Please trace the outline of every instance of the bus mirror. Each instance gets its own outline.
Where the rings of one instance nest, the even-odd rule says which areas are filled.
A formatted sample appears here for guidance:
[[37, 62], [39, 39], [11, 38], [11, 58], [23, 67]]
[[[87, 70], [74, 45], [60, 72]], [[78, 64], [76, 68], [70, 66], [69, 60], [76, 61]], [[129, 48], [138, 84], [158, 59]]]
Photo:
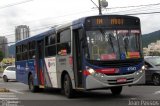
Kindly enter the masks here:
[[144, 65], [146, 70], [147, 69], [150, 67], [148, 65]]

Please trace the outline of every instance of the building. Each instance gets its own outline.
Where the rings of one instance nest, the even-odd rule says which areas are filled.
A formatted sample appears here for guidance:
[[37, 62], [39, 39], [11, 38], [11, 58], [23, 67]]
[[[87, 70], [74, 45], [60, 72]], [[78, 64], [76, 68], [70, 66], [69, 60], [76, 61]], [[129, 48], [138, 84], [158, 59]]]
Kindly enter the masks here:
[[19, 25], [21, 26], [17, 26], [15, 29], [15, 34], [16, 42], [23, 39], [28, 38], [30, 35], [30, 31], [28, 26], [24, 25]]
[[143, 48], [143, 50], [144, 56], [151, 55], [160, 55], [160, 40], [156, 40], [158, 41], [154, 43], [150, 43], [148, 46], [148, 48]]
[[0, 36], [0, 51], [2, 51], [2, 52], [4, 56], [4, 57], [8, 57], [8, 42], [6, 37], [2, 36]]

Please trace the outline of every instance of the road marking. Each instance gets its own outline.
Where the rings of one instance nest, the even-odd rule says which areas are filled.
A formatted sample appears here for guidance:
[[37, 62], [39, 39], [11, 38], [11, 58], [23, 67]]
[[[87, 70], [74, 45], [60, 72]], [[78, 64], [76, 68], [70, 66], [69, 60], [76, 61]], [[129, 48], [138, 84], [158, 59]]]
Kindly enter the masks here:
[[19, 92], [19, 91], [13, 89], [9, 89], [10, 91], [15, 93], [24, 94], [23, 92]]
[[160, 94], [160, 91], [157, 91], [153, 94]]

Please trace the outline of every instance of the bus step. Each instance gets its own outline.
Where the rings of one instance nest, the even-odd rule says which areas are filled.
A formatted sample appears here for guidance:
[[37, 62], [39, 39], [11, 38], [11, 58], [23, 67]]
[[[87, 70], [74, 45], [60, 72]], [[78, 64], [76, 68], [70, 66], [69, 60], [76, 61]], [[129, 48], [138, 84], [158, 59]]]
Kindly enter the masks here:
[[39, 85], [39, 88], [45, 88], [44, 85]]
[[76, 90], [80, 90], [81, 91], [85, 89], [83, 88], [76, 88]]

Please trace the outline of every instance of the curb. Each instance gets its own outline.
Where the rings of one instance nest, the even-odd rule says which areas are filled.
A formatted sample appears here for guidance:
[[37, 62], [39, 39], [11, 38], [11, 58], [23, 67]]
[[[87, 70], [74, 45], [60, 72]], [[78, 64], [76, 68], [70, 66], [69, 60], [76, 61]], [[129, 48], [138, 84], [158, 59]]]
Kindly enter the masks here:
[[10, 92], [8, 89], [4, 88], [0, 88], [0, 92]]

